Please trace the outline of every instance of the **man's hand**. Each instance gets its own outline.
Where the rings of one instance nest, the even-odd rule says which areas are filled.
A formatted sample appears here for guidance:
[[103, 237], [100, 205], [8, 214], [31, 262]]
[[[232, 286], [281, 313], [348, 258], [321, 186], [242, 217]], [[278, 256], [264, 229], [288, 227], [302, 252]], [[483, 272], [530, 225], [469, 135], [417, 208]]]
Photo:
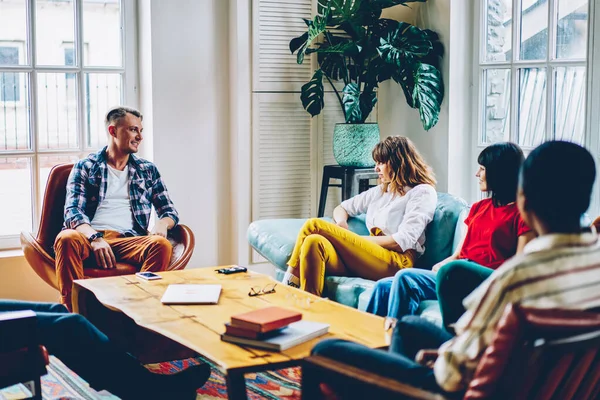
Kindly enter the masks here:
[[165, 219], [159, 219], [155, 224], [153, 228], [151, 234], [153, 235], [157, 235], [166, 238], [169, 225], [168, 221]]
[[437, 349], [422, 349], [416, 354], [415, 359], [417, 363], [430, 368], [433, 368], [434, 364], [437, 359], [439, 354]]
[[114, 253], [111, 248], [109, 244], [102, 238], [97, 238], [91, 242], [91, 246], [96, 258], [97, 265], [105, 269], [109, 269], [116, 268], [116, 259]]
[[347, 221], [343, 220], [345, 221], [342, 221], [336, 222], [336, 226], [337, 224], [338, 226], [347, 230], [349, 230], [349, 227]]

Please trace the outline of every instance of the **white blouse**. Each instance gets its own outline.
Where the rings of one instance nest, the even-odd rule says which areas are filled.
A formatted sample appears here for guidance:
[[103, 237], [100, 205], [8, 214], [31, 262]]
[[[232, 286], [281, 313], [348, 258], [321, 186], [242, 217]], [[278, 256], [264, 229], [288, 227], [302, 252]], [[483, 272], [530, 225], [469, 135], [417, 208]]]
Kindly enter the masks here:
[[406, 186], [405, 194], [401, 196], [388, 192], [383, 192], [382, 185], [376, 186], [349, 199], [342, 202], [341, 207], [345, 209], [349, 216], [356, 216], [366, 212], [366, 225], [370, 232], [375, 226], [387, 235], [391, 235], [403, 251], [412, 249], [421, 254], [425, 251], [425, 229], [428, 223], [432, 221], [437, 203], [437, 193], [431, 185], [421, 184], [411, 188]]

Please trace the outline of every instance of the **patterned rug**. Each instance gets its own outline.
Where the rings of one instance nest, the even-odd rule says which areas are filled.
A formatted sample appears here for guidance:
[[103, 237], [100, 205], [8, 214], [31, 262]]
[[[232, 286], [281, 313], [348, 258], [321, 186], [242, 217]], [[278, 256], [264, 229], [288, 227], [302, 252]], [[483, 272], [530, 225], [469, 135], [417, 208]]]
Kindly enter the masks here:
[[[97, 392], [88, 386], [86, 382], [64, 365], [60, 360], [51, 356], [48, 368], [48, 374], [42, 377], [42, 384], [43, 398], [49, 400], [67, 399], [100, 400], [110, 400], [119, 398], [105, 391]], [[260, 373], [250, 373], [245, 375], [248, 399], [252, 400], [265, 399], [274, 399], [293, 400], [300, 399], [300, 368], [289, 368], [280, 370]], [[172, 373], [200, 362], [205, 362], [211, 365], [212, 372], [210, 378], [203, 387], [198, 390], [197, 400], [226, 399], [227, 395], [226, 385], [224, 376], [214, 368], [214, 364], [200, 357], [195, 359], [189, 359], [164, 363], [146, 365], [151, 371], [159, 373]], [[0, 400], [10, 400], [26, 398], [31, 394], [24, 385], [20, 384], [0, 390]]]
[[[289, 400], [293, 400], [300, 399], [300, 388], [301, 380], [299, 367], [294, 367], [280, 370], [257, 373], [249, 373], [245, 375], [248, 400], [270, 399], [274, 400], [278, 399]], [[198, 390], [197, 400], [204, 400], [223, 399], [227, 398], [227, 394], [225, 378], [214, 366], [211, 362], [201, 357], [194, 359], [189, 359], [165, 363], [146, 365], [152, 372], [167, 373], [172, 373], [200, 362], [205, 362], [211, 365], [211, 376], [204, 386]]]

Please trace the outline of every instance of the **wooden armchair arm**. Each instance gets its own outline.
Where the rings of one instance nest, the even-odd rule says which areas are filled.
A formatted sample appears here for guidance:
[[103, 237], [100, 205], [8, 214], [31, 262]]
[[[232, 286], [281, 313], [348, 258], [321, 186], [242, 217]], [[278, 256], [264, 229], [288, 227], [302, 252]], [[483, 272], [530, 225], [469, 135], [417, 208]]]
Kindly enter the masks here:
[[20, 311], [0, 313], [0, 388], [21, 382], [36, 379], [47, 373], [46, 366], [49, 362], [48, 352], [44, 346], [40, 345], [38, 339], [36, 314], [32, 311], [28, 310], [26, 311]]
[[6, 312], [0, 313], [0, 353], [17, 350], [32, 345], [37, 345], [37, 327], [36, 314], [30, 310]]
[[[337, 394], [333, 398], [341, 400], [369, 398], [378, 399], [397, 399], [446, 400], [444, 396], [423, 390], [380, 375], [321, 356], [315, 355], [304, 359], [302, 365], [302, 400], [327, 399], [332, 397], [324, 394], [320, 385], [324, 383]], [[334, 383], [344, 381], [342, 388]]]

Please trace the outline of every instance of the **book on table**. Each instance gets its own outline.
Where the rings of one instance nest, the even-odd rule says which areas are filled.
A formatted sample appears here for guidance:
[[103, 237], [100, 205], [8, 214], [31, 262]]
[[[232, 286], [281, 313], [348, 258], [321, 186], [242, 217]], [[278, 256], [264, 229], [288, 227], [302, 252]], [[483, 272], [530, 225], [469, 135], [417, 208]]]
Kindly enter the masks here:
[[172, 284], [168, 286], [161, 299], [162, 303], [167, 305], [171, 304], [175, 305], [192, 304], [217, 304], [219, 299], [222, 287], [221, 285], [209, 284]]
[[264, 333], [287, 326], [291, 323], [298, 321], [302, 319], [302, 314], [298, 312], [274, 306], [232, 316], [230, 325], [233, 327], [255, 332]]
[[225, 334], [228, 335], [253, 339], [263, 340], [267, 338], [271, 337], [280, 333], [283, 328], [276, 329], [266, 332], [258, 332], [234, 326], [229, 323], [225, 323]]
[[267, 333], [263, 339], [255, 339], [230, 335], [226, 333], [221, 335], [221, 339], [227, 342], [270, 350], [277, 351], [282, 351], [303, 343], [312, 339], [318, 337], [327, 333], [329, 328], [329, 324], [309, 321], [298, 321], [292, 323], [285, 327], [271, 334]]

